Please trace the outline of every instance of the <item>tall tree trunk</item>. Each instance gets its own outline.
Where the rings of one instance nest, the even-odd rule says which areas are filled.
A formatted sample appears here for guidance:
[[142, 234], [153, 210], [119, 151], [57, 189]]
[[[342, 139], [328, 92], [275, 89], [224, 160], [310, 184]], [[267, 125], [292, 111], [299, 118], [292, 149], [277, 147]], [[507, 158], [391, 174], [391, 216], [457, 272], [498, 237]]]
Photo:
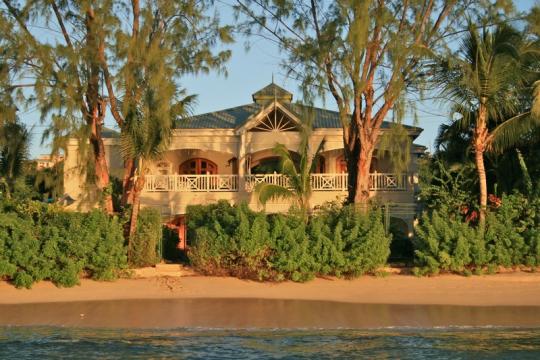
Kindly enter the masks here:
[[479, 110], [474, 135], [474, 139], [475, 161], [478, 175], [480, 195], [479, 200], [480, 209], [479, 218], [479, 225], [482, 232], [485, 227], [485, 220], [487, 208], [487, 181], [484, 160], [484, 153], [486, 145], [487, 135], [488, 130], [487, 127], [487, 110], [485, 105], [481, 104]]
[[370, 174], [369, 172], [371, 164], [373, 151], [374, 151], [374, 145], [369, 142], [361, 142], [357, 167], [358, 171], [356, 186], [356, 192], [354, 200], [355, 204], [359, 205], [362, 210], [367, 210], [367, 206], [369, 199], [370, 184], [369, 182], [370, 178]]
[[138, 217], [140, 208], [140, 195], [144, 187], [145, 181], [145, 174], [141, 167], [139, 174], [134, 183], [133, 192], [133, 201], [132, 208], [129, 225], [129, 232], [128, 236], [129, 246], [129, 250], [131, 253], [132, 239], [136, 233]]
[[121, 206], [124, 207], [129, 204], [133, 204], [133, 196], [134, 180], [135, 172], [134, 159], [130, 158], [124, 162], [123, 191], [121, 201]]
[[101, 133], [101, 124], [97, 122], [98, 120], [93, 116], [91, 127], [92, 129], [90, 139], [90, 144], [91, 144], [94, 156], [94, 163], [96, 179], [96, 185], [103, 197], [103, 203], [104, 209], [108, 214], [112, 214], [114, 210], [113, 208], [112, 195], [110, 192], [110, 181], [108, 167], [105, 154], [105, 149]]
[[347, 175], [348, 185], [348, 192], [347, 203], [351, 204], [355, 203], [356, 194], [357, 190], [357, 180], [359, 171], [358, 170], [359, 148], [355, 147], [351, 152], [346, 144], [344, 147], [345, 149], [344, 154], [347, 165], [347, 169], [348, 177]]
[[96, 184], [102, 196], [104, 210], [111, 215], [114, 212], [110, 184], [109, 171], [105, 155], [105, 149], [102, 136], [102, 130], [105, 114], [105, 102], [99, 92], [100, 78], [101, 71], [100, 66], [99, 52], [104, 40], [99, 37], [99, 33], [96, 29], [95, 15], [91, 4], [86, 10], [86, 17], [85, 21], [86, 31], [86, 48], [95, 50], [96, 58], [89, 60], [88, 69], [88, 82], [86, 90], [86, 102], [90, 112], [86, 115], [86, 120], [91, 129], [90, 141], [94, 154], [96, 180]]

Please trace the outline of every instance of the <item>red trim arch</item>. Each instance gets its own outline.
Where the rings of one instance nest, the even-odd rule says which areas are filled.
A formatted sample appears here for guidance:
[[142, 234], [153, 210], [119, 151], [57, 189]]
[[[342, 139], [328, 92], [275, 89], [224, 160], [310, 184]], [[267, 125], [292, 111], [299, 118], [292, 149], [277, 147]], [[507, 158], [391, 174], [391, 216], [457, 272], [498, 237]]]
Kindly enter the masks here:
[[218, 169], [217, 165], [213, 162], [207, 159], [203, 158], [192, 158], [182, 163], [179, 167], [179, 174], [188, 175], [192, 174], [193, 175], [204, 175], [209, 174], [214, 175], [218, 173]]

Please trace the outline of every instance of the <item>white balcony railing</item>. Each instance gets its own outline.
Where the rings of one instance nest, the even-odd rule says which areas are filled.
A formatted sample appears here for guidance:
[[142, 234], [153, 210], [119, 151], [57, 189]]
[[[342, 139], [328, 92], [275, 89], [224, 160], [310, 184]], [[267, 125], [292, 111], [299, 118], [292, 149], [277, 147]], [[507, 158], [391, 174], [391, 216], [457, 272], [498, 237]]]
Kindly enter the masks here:
[[370, 190], [375, 191], [406, 191], [408, 187], [408, 180], [409, 176], [405, 173], [400, 174], [382, 173], [371, 173], [370, 176], [370, 183], [369, 181]]
[[328, 173], [330, 174], [322, 173], [316, 174], [311, 174], [311, 186], [313, 191], [347, 191], [348, 183], [348, 173]]
[[224, 192], [238, 191], [238, 175], [147, 175], [145, 180], [145, 190], [153, 192]]
[[[238, 175], [146, 175], [145, 191], [154, 192], [231, 192], [239, 190], [238, 182]], [[408, 174], [374, 173], [370, 174], [369, 185], [371, 191], [406, 191], [408, 188], [409, 178]], [[348, 183], [348, 174], [344, 173], [320, 173], [311, 175], [311, 185], [313, 191], [347, 191]], [[277, 173], [273, 174], [245, 175], [245, 192], [253, 192], [258, 184], [263, 183], [289, 187], [289, 177]]]
[[288, 181], [290, 181], [288, 177], [281, 174], [273, 173], [275, 174], [267, 174], [245, 175], [245, 189], [247, 192], [251, 192], [255, 190], [255, 187], [259, 184], [264, 183], [269, 184], [276, 185], [288, 188], [290, 186]]

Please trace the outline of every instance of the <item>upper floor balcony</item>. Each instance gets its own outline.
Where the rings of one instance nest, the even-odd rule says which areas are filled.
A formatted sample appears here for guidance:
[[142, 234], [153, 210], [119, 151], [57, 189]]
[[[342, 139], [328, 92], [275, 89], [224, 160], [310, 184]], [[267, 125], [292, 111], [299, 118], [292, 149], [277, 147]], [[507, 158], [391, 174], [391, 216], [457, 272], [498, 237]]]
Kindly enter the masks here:
[[[254, 191], [257, 185], [263, 183], [289, 187], [289, 178], [283, 174], [275, 173], [271, 174], [233, 175], [212, 174], [200, 175], [146, 175], [144, 191], [149, 192], [237, 192], [241, 191], [250, 193]], [[378, 192], [384, 192], [388, 191], [399, 192], [411, 191], [414, 183], [412, 174], [404, 173], [400, 174], [386, 173], [371, 173], [369, 182], [371, 191]], [[316, 192], [325, 191], [335, 191], [346, 192], [348, 187], [348, 173], [317, 173], [310, 175], [312, 191]]]

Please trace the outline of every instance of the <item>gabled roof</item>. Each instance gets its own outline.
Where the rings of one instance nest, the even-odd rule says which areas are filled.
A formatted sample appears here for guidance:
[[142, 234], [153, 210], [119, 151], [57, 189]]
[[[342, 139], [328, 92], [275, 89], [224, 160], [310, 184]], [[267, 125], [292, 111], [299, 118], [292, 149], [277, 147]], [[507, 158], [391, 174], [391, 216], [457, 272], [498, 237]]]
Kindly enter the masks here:
[[[252, 116], [257, 114], [272, 103], [276, 99], [286, 109], [297, 116], [300, 119], [304, 119], [308, 116], [313, 116], [313, 127], [316, 129], [341, 129], [341, 124], [338, 112], [299, 104], [294, 104], [289, 101], [280, 101], [279, 97], [290, 97], [292, 100], [292, 94], [273, 83], [253, 94], [253, 98], [260, 97], [271, 96], [271, 101], [267, 102], [258, 102], [198, 115], [176, 121], [175, 127], [179, 129], [236, 129], [244, 125]], [[412, 132], [420, 133], [422, 129], [417, 127], [402, 125]], [[383, 122], [382, 127], [384, 130], [390, 128], [392, 122]], [[274, 91], [279, 92], [280, 96], [274, 96]]]
[[[255, 103], [240, 106], [194, 116], [176, 121], [175, 127], [179, 129], [235, 129], [245, 124], [248, 119], [262, 110], [264, 106]], [[286, 108], [297, 115], [302, 118], [301, 114], [305, 113], [313, 115], [313, 126], [315, 129], [322, 128], [341, 128], [341, 124], [338, 112], [315, 107], [308, 107], [304, 105], [294, 104], [281, 104]], [[384, 121], [382, 125], [382, 129], [389, 129], [392, 123]], [[420, 128], [407, 125], [403, 125], [406, 129], [422, 131]]]

